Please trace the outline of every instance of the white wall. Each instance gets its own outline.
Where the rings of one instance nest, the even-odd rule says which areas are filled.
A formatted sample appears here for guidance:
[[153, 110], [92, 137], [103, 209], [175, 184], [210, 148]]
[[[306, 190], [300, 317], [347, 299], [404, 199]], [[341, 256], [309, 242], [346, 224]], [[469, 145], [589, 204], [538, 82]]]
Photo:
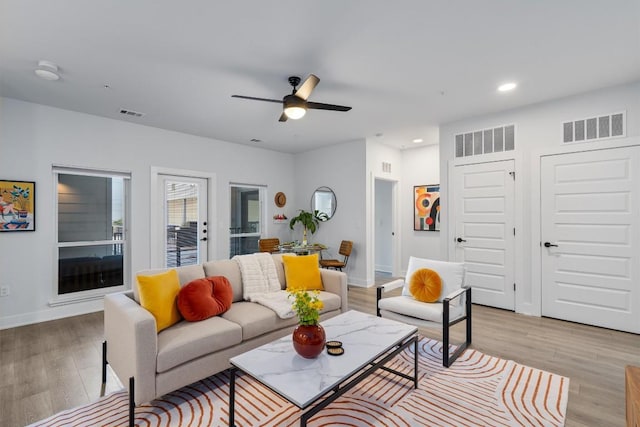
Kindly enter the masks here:
[[[408, 262], [410, 256], [433, 259], [446, 259], [446, 255], [441, 250], [441, 240], [444, 235], [441, 231], [414, 231], [414, 208], [413, 187], [419, 185], [436, 184], [440, 183], [439, 150], [438, 144], [422, 147], [402, 151], [402, 180], [400, 201], [402, 209], [402, 226], [403, 232], [401, 262], [403, 275], [405, 273]], [[442, 213], [446, 214], [446, 205], [441, 205]], [[445, 221], [446, 215], [441, 215], [441, 222]]]
[[[324, 257], [342, 258], [337, 254], [341, 240], [353, 240], [353, 250], [345, 271], [348, 275], [349, 284], [363, 284], [366, 276], [365, 247], [366, 237], [364, 220], [362, 220], [365, 203], [365, 141], [361, 140], [329, 146], [295, 155], [295, 198], [287, 214], [289, 218], [297, 214], [298, 209], [310, 210], [311, 196], [317, 187], [325, 186], [333, 189], [337, 200], [337, 208], [333, 218], [320, 224], [318, 231], [309, 239], [313, 242], [318, 242], [330, 246]], [[292, 237], [301, 241], [302, 232], [296, 229]]]
[[[533, 189], [539, 188], [539, 180], [534, 182], [531, 177], [539, 175], [536, 169], [541, 155], [564, 149], [577, 151], [592, 149], [597, 146], [613, 146], [637, 139], [640, 134], [640, 82], [609, 88], [499, 113], [451, 123], [441, 126], [440, 133], [441, 203], [443, 207], [441, 249], [443, 254], [450, 254], [451, 233], [453, 217], [450, 205], [451, 195], [449, 191], [449, 169], [454, 164], [515, 158], [516, 170], [516, 228], [521, 231], [516, 234], [516, 311], [540, 316], [540, 283], [532, 283], [532, 258], [538, 247], [532, 238], [536, 231], [533, 226], [539, 219], [532, 216], [538, 214], [536, 201], [532, 199]], [[516, 125], [516, 148], [514, 152], [476, 156], [454, 161], [454, 138], [455, 134], [502, 125], [511, 123]], [[627, 111], [626, 139], [610, 139], [601, 143], [562, 144], [561, 122], [613, 113]]]
[[[131, 172], [131, 268], [133, 272], [150, 267], [149, 247], [150, 235], [150, 170], [152, 166], [208, 172], [216, 175], [215, 200], [210, 201], [210, 234], [215, 231], [215, 241], [210, 242], [209, 259], [228, 258], [229, 198], [229, 182], [267, 185], [267, 234], [286, 240], [289, 236], [288, 227], [271, 223], [272, 214], [280, 211], [273, 202], [274, 193], [281, 191], [288, 195], [294, 194], [294, 155], [189, 135], [0, 97], [0, 167], [3, 179], [29, 180], [36, 181], [36, 231], [5, 233], [0, 234], [0, 285], [10, 286], [11, 296], [0, 298], [0, 328], [102, 309], [102, 301], [95, 301], [52, 308], [47, 304], [54, 296], [56, 285], [53, 281], [55, 271], [54, 256], [56, 246], [54, 201], [56, 197], [51, 164], [69, 165]], [[354, 171], [354, 175], [362, 177], [365, 171]], [[350, 197], [343, 194], [343, 203]]]

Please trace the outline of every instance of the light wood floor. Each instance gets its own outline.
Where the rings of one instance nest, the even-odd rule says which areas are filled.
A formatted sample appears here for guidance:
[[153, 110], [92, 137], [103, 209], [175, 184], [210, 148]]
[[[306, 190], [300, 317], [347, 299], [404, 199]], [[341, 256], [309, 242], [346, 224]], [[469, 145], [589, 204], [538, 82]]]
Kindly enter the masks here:
[[[624, 426], [624, 368], [626, 364], [640, 365], [640, 336], [551, 319], [525, 316], [502, 310], [473, 305], [473, 349], [569, 377], [570, 385], [567, 426]], [[98, 398], [100, 390], [101, 343], [103, 339], [103, 319], [102, 312], [0, 331], [0, 425], [4, 427], [21, 426], [37, 421], [62, 410], [87, 403]], [[375, 311], [375, 289], [351, 288], [349, 292], [349, 303], [351, 308], [371, 313]], [[462, 340], [464, 324], [455, 326], [454, 339]], [[119, 385], [116, 379], [110, 375], [108, 390], [118, 389]], [[440, 339], [438, 331], [422, 330], [423, 335]]]

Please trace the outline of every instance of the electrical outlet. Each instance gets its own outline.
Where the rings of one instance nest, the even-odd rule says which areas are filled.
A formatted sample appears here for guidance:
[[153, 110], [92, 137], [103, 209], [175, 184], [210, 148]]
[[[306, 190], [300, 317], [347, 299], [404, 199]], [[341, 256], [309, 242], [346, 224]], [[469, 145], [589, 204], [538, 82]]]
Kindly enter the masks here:
[[9, 286], [3, 286], [1, 287], [0, 288], [0, 297], [6, 297], [10, 295], [10, 290]]

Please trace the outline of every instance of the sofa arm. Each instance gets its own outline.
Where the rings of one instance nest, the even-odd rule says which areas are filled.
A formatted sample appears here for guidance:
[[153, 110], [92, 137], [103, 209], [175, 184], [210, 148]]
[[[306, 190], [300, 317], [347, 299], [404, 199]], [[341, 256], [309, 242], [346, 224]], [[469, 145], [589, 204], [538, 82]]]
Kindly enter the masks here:
[[341, 312], [344, 312], [348, 311], [347, 274], [341, 271], [326, 269], [320, 269], [323, 286], [325, 291], [339, 295], [341, 299]]
[[104, 319], [105, 337], [107, 344], [107, 361], [123, 384], [128, 387], [130, 377], [135, 377], [135, 386], [134, 399], [137, 404], [145, 403], [157, 397], [155, 382], [156, 375], [157, 341], [156, 321], [153, 315], [134, 301], [132, 292], [106, 295], [104, 299]]

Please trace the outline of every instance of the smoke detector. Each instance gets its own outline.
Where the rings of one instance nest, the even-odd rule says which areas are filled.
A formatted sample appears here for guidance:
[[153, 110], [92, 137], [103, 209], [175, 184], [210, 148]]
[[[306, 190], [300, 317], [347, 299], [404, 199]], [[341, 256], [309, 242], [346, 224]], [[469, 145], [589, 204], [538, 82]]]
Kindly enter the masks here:
[[45, 80], [50, 81], [56, 81], [60, 79], [60, 75], [58, 73], [58, 66], [54, 63], [49, 61], [43, 60], [38, 61], [38, 68], [34, 71], [37, 76]]

